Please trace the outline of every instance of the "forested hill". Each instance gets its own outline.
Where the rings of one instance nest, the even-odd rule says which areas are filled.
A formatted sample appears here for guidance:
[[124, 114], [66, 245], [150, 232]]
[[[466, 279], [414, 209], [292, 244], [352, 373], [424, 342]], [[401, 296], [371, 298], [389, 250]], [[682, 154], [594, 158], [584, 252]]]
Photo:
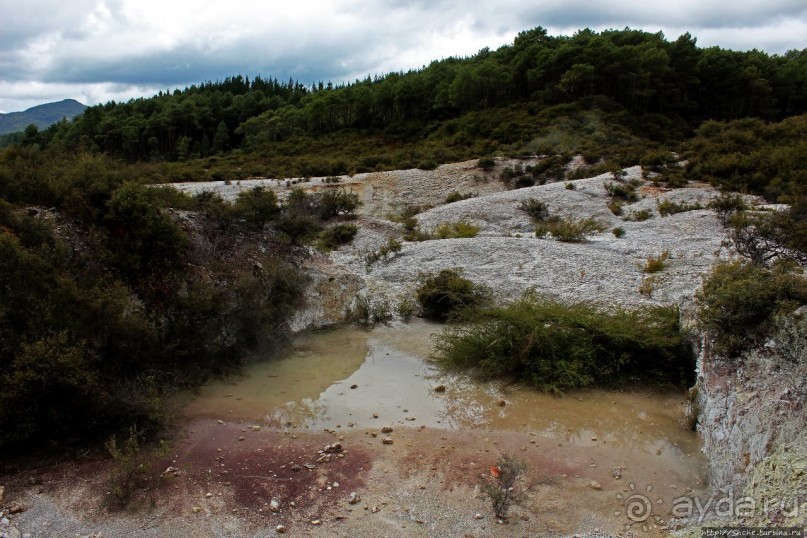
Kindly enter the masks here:
[[[551, 36], [541, 27], [519, 33], [513, 42], [494, 51], [483, 49], [470, 58], [448, 58], [408, 73], [393, 73], [337, 86], [320, 83], [310, 87], [293, 80], [285, 82], [272, 78], [235, 76], [141, 99], [90, 107], [75, 122], [58, 124], [23, 141], [72, 150], [98, 151], [130, 161], [168, 162], [227, 155], [241, 149], [231, 168], [243, 165], [247, 175], [327, 175], [374, 169], [422, 166], [494, 152], [601, 151], [608, 146], [628, 146], [638, 139], [666, 143], [683, 140], [706, 119], [725, 120], [752, 117], [775, 121], [807, 111], [807, 49], [782, 55], [697, 47], [696, 39], [687, 33], [670, 42], [663, 34], [636, 30], [580, 31], [573, 36]], [[584, 141], [557, 145], [570, 131], [587, 136]], [[210, 163], [184, 175], [203, 180], [201, 172], [215, 165]]]
[[39, 129], [48, 127], [52, 124], [65, 118], [70, 119], [82, 113], [87, 106], [77, 101], [72, 99], [66, 99], [61, 101], [39, 105], [20, 112], [15, 112], [4, 114], [0, 114], [0, 134], [4, 134], [22, 131], [29, 125], [33, 124]]

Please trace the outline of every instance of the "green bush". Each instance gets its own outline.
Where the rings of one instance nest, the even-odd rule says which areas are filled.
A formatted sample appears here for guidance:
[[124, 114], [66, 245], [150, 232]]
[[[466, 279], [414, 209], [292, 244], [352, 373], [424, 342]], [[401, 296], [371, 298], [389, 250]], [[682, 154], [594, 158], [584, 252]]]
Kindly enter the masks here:
[[549, 212], [547, 204], [544, 202], [534, 198], [529, 199], [521, 202], [518, 208], [528, 214], [534, 221], [538, 222], [546, 220], [549, 216]]
[[662, 271], [666, 268], [666, 263], [669, 257], [669, 250], [664, 250], [660, 255], [655, 257], [651, 256], [648, 257], [644, 266], [642, 270], [646, 273], [654, 273]]
[[634, 202], [639, 200], [639, 195], [636, 190], [636, 186], [630, 183], [625, 184], [621, 183], [610, 182], [605, 184], [604, 187], [609, 196], [628, 202]]
[[750, 346], [758, 345], [769, 333], [775, 315], [791, 312], [802, 304], [807, 303], [807, 279], [803, 276], [789, 272], [782, 266], [768, 268], [740, 261], [717, 265], [698, 294], [700, 324], [713, 338], [716, 351], [734, 357]]
[[341, 215], [352, 214], [361, 204], [356, 194], [340, 189], [327, 189], [316, 195], [316, 204], [318, 211], [319, 219], [326, 220]]
[[634, 221], [639, 222], [647, 220], [653, 217], [653, 212], [648, 209], [644, 209], [640, 210], [635, 210], [623, 217], [623, 220], [628, 221]]
[[625, 232], [624, 228], [620, 227], [614, 227], [612, 230], [613, 235], [618, 238], [620, 238], [624, 236], [626, 232]]
[[483, 170], [488, 171], [492, 170], [495, 166], [496, 163], [494, 159], [490, 157], [484, 157], [479, 159], [477, 163], [477, 167]]
[[348, 243], [354, 238], [358, 230], [358, 229], [355, 225], [340, 223], [325, 229], [319, 235], [320, 242], [323, 247], [328, 250], [334, 249], [341, 245]]
[[559, 392], [596, 384], [605, 385], [641, 377], [644, 384], [648, 381], [681, 383], [691, 380], [694, 358], [687, 352], [678, 322], [677, 309], [656, 307], [637, 310], [626, 310], [615, 307], [607, 310], [588, 304], [568, 304], [534, 294], [528, 293], [518, 301], [504, 307], [481, 310], [469, 325], [444, 331], [437, 340], [435, 357], [446, 365], [472, 369], [481, 378], [515, 377], [545, 391]]
[[264, 224], [272, 220], [279, 212], [278, 200], [274, 191], [266, 189], [262, 187], [256, 187], [251, 190], [240, 192], [233, 206], [234, 213], [248, 224], [259, 229], [263, 228]]
[[569, 217], [554, 217], [536, 225], [536, 237], [543, 238], [550, 234], [556, 241], [567, 242], [585, 242], [590, 235], [603, 231], [605, 227], [602, 223], [593, 218], [577, 219]]
[[699, 203], [685, 203], [687, 202], [676, 203], [669, 199], [665, 199], [661, 201], [657, 201], [657, 206], [660, 216], [664, 217], [679, 213], [702, 209], [704, 207]]
[[742, 196], [737, 194], [730, 194], [724, 193], [710, 201], [707, 207], [714, 210], [717, 214], [721, 222], [724, 226], [728, 223], [731, 216], [740, 211], [744, 211], [750, 209]]
[[448, 204], [468, 199], [475, 197], [477, 195], [470, 193], [462, 194], [457, 191], [453, 191], [448, 194], [445, 200], [445, 203]]
[[482, 287], [463, 277], [461, 271], [457, 269], [445, 269], [436, 274], [421, 274], [419, 278], [419, 285], [416, 295], [424, 317], [445, 321], [451, 316], [462, 310], [482, 306], [487, 300], [487, 292]]
[[440, 224], [433, 232], [432, 237], [434, 239], [467, 238], [472, 238], [476, 236], [480, 229], [479, 227], [466, 221], [463, 220], [455, 222], [449, 222]]

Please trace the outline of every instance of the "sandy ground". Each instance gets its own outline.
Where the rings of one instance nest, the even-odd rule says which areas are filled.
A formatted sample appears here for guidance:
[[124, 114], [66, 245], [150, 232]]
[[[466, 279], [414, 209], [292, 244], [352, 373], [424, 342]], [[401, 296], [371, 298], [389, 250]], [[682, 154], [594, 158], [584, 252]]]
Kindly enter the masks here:
[[[15, 521], [23, 536], [273, 536], [281, 524], [288, 536], [559, 536], [598, 531], [616, 535], [630, 529], [643, 535], [661, 534], [652, 524], [643, 531], [641, 525], [626, 526], [623, 502], [637, 484], [655, 483], [659, 498], [685, 492], [686, 471], [658, 476], [650, 462], [629, 461], [620, 480], [611, 477], [611, 464], [623, 456], [606, 444], [586, 448], [530, 433], [440, 430], [425, 428], [396, 428], [389, 436], [395, 444], [386, 445], [369, 430], [338, 433], [296, 433], [292, 431], [251, 430], [245, 423], [196, 420], [180, 431], [165, 455], [150, 458], [152, 470], [158, 472], [172, 466], [179, 470], [154, 481], [148, 489], [136, 491], [131, 508], [120, 511], [106, 507], [108, 462], [94, 461], [64, 464], [5, 477], [8, 495], [29, 506]], [[479, 495], [480, 480], [490, 480], [490, 467], [501, 453], [511, 453], [529, 464], [526, 480], [532, 485], [526, 504], [512, 508], [509, 519], [500, 523], [493, 515], [488, 501]], [[315, 463], [325, 446], [338, 441], [344, 449], [325, 463]], [[362, 499], [351, 506], [348, 496], [355, 491]], [[280, 502], [277, 513], [269, 509], [272, 498]]]

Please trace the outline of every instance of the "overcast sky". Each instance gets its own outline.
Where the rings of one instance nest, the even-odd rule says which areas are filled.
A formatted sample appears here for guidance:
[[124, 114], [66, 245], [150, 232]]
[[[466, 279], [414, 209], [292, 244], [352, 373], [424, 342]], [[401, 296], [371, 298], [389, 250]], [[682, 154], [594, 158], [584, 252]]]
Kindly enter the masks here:
[[512, 41], [517, 32], [541, 25], [553, 35], [567, 34], [586, 27], [597, 30], [629, 27], [654, 32], [661, 30], [671, 40], [688, 30], [702, 46], [716, 45], [737, 50], [761, 49], [774, 54], [807, 47], [807, 0], [539, 0], [460, 1], [432, 0], [261, 0], [0, 0], [0, 112], [20, 111], [36, 104], [72, 98], [88, 104], [153, 95], [158, 91], [238, 74], [271, 76], [285, 80], [292, 77], [306, 84], [321, 80], [344, 81], [387, 72], [421, 67], [433, 59], [473, 54], [486, 45], [492, 49]]

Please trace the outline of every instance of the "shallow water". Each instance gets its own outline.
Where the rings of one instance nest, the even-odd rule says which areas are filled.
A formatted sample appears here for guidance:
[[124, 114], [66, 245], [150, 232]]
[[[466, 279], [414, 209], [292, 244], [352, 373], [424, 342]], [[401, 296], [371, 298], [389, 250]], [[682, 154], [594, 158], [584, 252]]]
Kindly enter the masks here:
[[[440, 331], [440, 326], [419, 321], [377, 327], [372, 330], [350, 327], [304, 334], [296, 339], [292, 351], [281, 360], [252, 364], [245, 368], [244, 375], [234, 380], [206, 385], [186, 409], [186, 416], [241, 420], [269, 427], [320, 430], [370, 429], [386, 425], [451, 429], [469, 429], [522, 431], [553, 438], [570, 445], [623, 447], [676, 459], [699, 455], [698, 437], [686, 428], [684, 415], [685, 401], [682, 393], [648, 390], [618, 392], [595, 389], [581, 391], [562, 397], [546, 395], [525, 387], [494, 382], [484, 383], [473, 381], [466, 375], [443, 372], [426, 361], [432, 347], [432, 335]], [[434, 387], [445, 384], [446, 392], [435, 392]]]

